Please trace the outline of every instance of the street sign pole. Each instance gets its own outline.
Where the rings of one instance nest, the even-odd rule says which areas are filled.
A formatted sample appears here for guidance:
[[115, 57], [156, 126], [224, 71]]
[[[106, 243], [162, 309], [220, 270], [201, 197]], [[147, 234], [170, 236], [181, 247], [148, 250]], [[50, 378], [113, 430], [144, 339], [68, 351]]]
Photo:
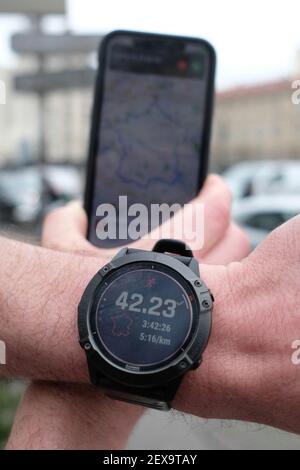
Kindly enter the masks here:
[[[0, 0], [0, 13], [25, 15], [29, 19], [31, 31], [41, 35], [43, 34], [42, 25], [42, 20], [45, 15], [66, 15], [66, 0], [60, 0]], [[46, 136], [46, 114], [45, 103], [46, 93], [42, 90], [37, 91], [38, 101], [38, 119], [39, 123], [38, 140], [38, 151], [39, 163], [42, 168], [47, 161]], [[45, 60], [46, 54], [40, 51], [33, 55], [36, 57], [39, 75], [45, 73]]]
[[66, 0], [0, 0], [0, 13], [24, 15], [30, 20], [30, 28], [26, 31], [14, 34], [11, 41], [12, 49], [22, 56], [28, 55], [35, 58], [37, 65], [37, 72], [15, 76], [15, 90], [24, 93], [34, 93], [38, 100], [38, 156], [40, 167], [44, 166], [48, 159], [46, 142], [47, 132], [46, 100], [49, 93], [54, 91], [78, 88], [93, 88], [96, 71], [87, 65], [81, 68], [73, 68], [71, 62], [69, 69], [66, 59], [65, 69], [53, 71], [47, 69], [47, 57], [88, 57], [88, 55], [97, 51], [102, 35], [77, 35], [66, 32], [59, 35], [44, 33], [42, 26], [42, 21], [45, 15], [61, 15], [66, 18]]
[[[49, 198], [46, 179], [45, 174], [46, 166], [48, 158], [47, 157], [46, 134], [47, 130], [46, 121], [46, 95], [43, 91], [37, 92], [38, 100], [38, 163], [40, 175], [41, 183], [42, 190], [41, 197], [42, 208], [46, 207], [48, 202]], [[30, 17], [32, 29], [38, 32], [42, 32], [42, 17], [38, 13]], [[45, 55], [41, 53], [36, 54], [38, 70], [38, 73], [43, 73], [45, 68]], [[42, 217], [42, 209], [40, 216]]]
[[[30, 30], [27, 35], [35, 35], [33, 43], [35, 49], [40, 38], [47, 35], [43, 35], [42, 20], [45, 15], [66, 15], [66, 0], [0, 0], [0, 13], [24, 15], [30, 20]], [[47, 130], [46, 113], [46, 99], [48, 91], [46, 87], [37, 87], [37, 89], [28, 90], [37, 94], [38, 100], [38, 162], [40, 170], [40, 176], [42, 184], [42, 208], [49, 202], [49, 195], [45, 175], [45, 166], [47, 162], [47, 157], [46, 134]], [[47, 82], [47, 74], [45, 65], [47, 56], [51, 54], [55, 54], [55, 49], [48, 51], [47, 47], [34, 50], [28, 52], [36, 58], [38, 71], [36, 76], [41, 77], [46, 77]], [[20, 55], [27, 52], [19, 50]], [[67, 55], [71, 51], [66, 51]], [[16, 77], [16, 82], [18, 81], [18, 77]]]

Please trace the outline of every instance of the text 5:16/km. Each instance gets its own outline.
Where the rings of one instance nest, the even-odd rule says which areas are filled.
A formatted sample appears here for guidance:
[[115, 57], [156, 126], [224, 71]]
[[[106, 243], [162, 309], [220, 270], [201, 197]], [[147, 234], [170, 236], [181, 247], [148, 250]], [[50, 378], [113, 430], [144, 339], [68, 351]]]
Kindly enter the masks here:
[[139, 337], [139, 340], [143, 342], [153, 343], [153, 344], [166, 346], [170, 346], [171, 344], [171, 340], [160, 335], [153, 335], [149, 334], [141, 333]]
[[162, 316], [165, 318], [171, 319], [175, 317], [177, 304], [176, 300], [172, 299], [167, 299], [165, 300], [159, 297], [152, 297], [150, 300], [150, 305], [144, 306], [144, 296], [138, 293], [134, 293], [129, 296], [129, 292], [123, 292], [116, 301], [115, 305], [119, 307], [123, 310], [127, 310], [130, 312], [147, 314], [159, 317]]

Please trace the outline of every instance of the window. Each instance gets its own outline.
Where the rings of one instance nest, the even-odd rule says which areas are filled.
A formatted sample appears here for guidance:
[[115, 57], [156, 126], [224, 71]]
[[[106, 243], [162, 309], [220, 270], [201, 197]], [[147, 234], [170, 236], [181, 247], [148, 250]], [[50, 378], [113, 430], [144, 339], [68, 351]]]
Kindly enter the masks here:
[[264, 230], [270, 232], [274, 230], [281, 225], [286, 222], [286, 217], [281, 213], [272, 212], [268, 213], [263, 213], [250, 216], [249, 218], [245, 220], [245, 224], [252, 228]]

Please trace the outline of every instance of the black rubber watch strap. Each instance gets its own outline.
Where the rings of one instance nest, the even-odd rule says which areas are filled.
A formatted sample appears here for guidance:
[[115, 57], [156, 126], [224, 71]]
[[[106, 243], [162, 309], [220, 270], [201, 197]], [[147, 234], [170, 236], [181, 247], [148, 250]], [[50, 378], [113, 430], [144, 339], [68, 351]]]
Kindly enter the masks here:
[[184, 257], [185, 258], [193, 258], [193, 253], [189, 246], [183, 242], [181, 241], [164, 239], [157, 242], [153, 249], [154, 252], [162, 253], [167, 254], [171, 254]]
[[105, 389], [106, 395], [113, 399], [119, 400], [130, 403], [162, 411], [169, 411], [171, 408], [171, 403], [174, 399], [177, 391], [182, 379], [182, 377], [170, 383], [164, 384], [164, 386], [149, 388], [142, 388], [130, 387], [114, 383], [105, 377], [100, 377], [99, 375], [96, 385], [98, 385]]

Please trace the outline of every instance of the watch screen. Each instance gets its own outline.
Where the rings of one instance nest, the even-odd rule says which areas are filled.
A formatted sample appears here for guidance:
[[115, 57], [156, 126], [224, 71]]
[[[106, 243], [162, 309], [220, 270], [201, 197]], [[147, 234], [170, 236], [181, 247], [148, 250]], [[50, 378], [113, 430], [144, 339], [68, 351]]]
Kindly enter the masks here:
[[100, 297], [97, 313], [97, 331], [101, 342], [104, 348], [113, 358], [122, 363], [123, 367], [141, 368], [161, 363], [170, 358], [181, 350], [189, 335], [193, 319], [191, 299], [189, 294], [177, 280], [169, 273], [151, 268], [147, 269], [132, 269], [121, 274], [107, 284]]

